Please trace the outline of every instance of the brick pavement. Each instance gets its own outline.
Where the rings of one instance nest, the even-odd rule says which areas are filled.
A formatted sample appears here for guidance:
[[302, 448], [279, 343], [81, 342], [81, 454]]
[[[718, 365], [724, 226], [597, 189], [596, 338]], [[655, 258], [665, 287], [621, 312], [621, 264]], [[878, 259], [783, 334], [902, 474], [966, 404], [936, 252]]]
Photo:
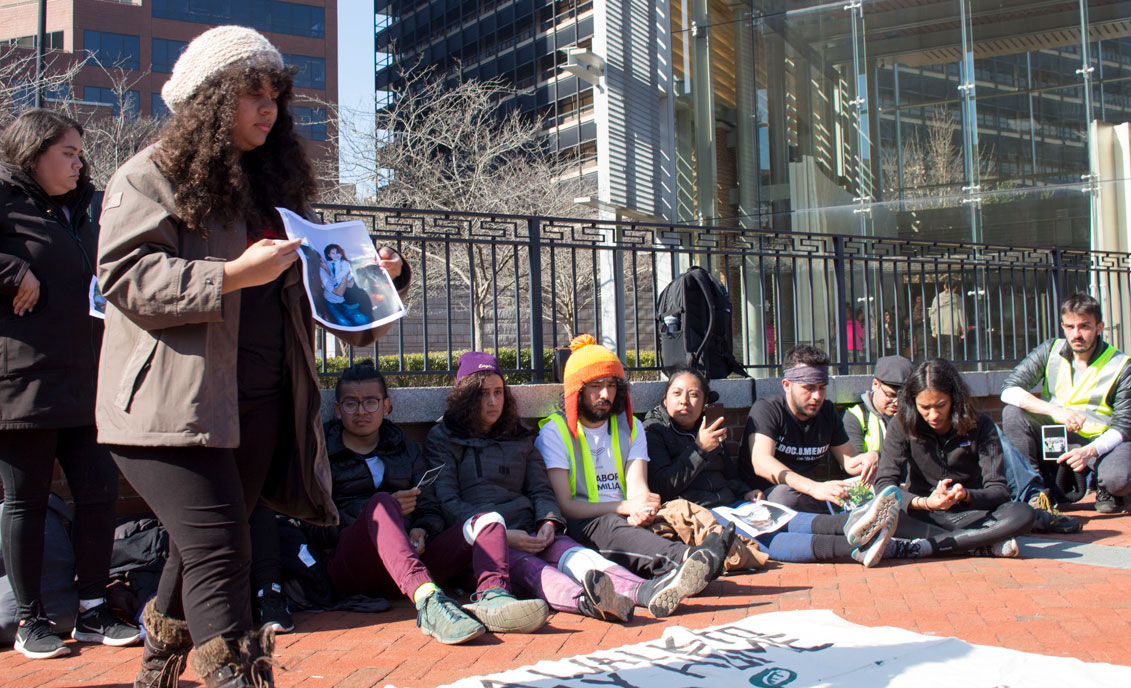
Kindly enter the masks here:
[[[653, 620], [644, 612], [627, 627], [556, 613], [545, 628], [533, 635], [485, 637], [468, 646], [446, 647], [424, 637], [415, 626], [415, 611], [407, 601], [397, 601], [389, 612], [373, 615], [346, 613], [298, 614], [298, 632], [279, 637], [276, 655], [290, 670], [277, 674], [280, 687], [349, 688], [389, 684], [427, 688], [471, 675], [485, 674], [540, 661], [655, 639], [671, 624], [697, 628], [738, 620], [750, 614], [824, 607], [855, 623], [874, 626], [891, 625], [930, 635], [954, 636], [970, 642], [1050, 655], [1131, 665], [1131, 570], [1043, 559], [974, 559], [935, 559], [917, 563], [898, 562], [867, 571], [857, 564], [771, 565], [761, 572], [718, 580], [669, 620]], [[109, 687], [128, 684], [136, 671], [141, 649], [97, 647], [71, 643], [70, 657], [32, 662], [9, 649], [0, 651], [0, 684], [8, 688], [51, 686]], [[1093, 514], [1090, 498], [1071, 513], [1088, 521], [1084, 532], [1065, 540], [1131, 548], [1131, 515], [1108, 516]], [[182, 688], [198, 685], [190, 668], [181, 682]]]

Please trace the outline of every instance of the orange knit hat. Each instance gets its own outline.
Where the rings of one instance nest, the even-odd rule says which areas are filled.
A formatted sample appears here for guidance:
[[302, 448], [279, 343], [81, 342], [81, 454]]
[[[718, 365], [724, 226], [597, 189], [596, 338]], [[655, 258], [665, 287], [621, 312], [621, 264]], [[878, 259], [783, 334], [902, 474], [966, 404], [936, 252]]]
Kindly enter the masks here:
[[[576, 436], [578, 420], [577, 415], [580, 389], [587, 383], [604, 377], [614, 377], [625, 380], [626, 376], [622, 363], [613, 352], [598, 343], [592, 335], [582, 334], [570, 341], [571, 354], [567, 360], [564, 370], [564, 410], [568, 429]], [[626, 413], [631, 419], [632, 413], [630, 398], [626, 398]]]

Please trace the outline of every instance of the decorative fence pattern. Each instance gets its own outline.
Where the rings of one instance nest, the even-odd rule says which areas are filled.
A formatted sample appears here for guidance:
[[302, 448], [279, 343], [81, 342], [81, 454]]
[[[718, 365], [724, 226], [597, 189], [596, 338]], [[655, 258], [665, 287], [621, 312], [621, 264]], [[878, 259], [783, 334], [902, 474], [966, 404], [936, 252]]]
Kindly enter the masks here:
[[[655, 300], [665, 284], [693, 263], [707, 268], [727, 286], [732, 300], [735, 354], [752, 375], [775, 375], [783, 352], [795, 343], [812, 343], [828, 351], [839, 373], [866, 372], [878, 357], [898, 352], [913, 358], [941, 355], [975, 368], [1009, 368], [1039, 342], [1058, 333], [1058, 303], [1073, 292], [1088, 291], [1102, 301], [1109, 340], [1126, 350], [1131, 320], [1131, 255], [1066, 248], [1038, 248], [795, 232], [787, 233], [631, 222], [329, 206], [319, 206], [324, 222], [362, 220], [376, 242], [396, 247], [407, 258], [414, 273], [409, 315], [371, 350], [344, 349], [345, 363], [358, 356], [382, 356], [382, 368], [408, 375], [452, 374], [460, 352], [473, 348], [496, 352], [506, 370], [539, 382], [551, 379], [552, 348], [566, 345], [574, 333], [589, 332], [619, 351], [632, 371], [659, 370]], [[930, 316], [945, 280], [951, 282], [951, 305]], [[939, 321], [954, 323], [951, 334], [939, 334]], [[323, 333], [319, 338], [324, 352], [335, 343]], [[333, 372], [324, 358], [322, 372]]]

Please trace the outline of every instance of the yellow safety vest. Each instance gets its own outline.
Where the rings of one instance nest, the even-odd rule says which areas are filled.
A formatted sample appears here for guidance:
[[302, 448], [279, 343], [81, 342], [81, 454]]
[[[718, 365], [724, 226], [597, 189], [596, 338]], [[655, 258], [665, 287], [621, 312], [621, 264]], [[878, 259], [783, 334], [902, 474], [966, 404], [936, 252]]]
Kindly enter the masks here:
[[1051, 403], [1083, 414], [1087, 419], [1078, 434], [1088, 438], [1098, 436], [1108, 429], [1113, 411], [1107, 400], [1110, 391], [1120, 373], [1129, 360], [1128, 356], [1110, 345], [1083, 371], [1073, 381], [1073, 365], [1060, 354], [1067, 344], [1065, 339], [1057, 339], [1051, 349], [1045, 372], [1044, 391]]
[[[560, 434], [569, 456], [570, 464], [569, 478], [572, 498], [576, 498], [579, 492], [578, 479], [584, 478], [588, 502], [599, 502], [594, 462], [579, 422], [576, 437], [570, 433], [563, 413], [558, 412], [542, 420], [539, 425], [540, 428], [549, 422], [554, 422]], [[621, 414], [610, 425], [612, 452], [620, 486], [623, 494], [627, 494], [623, 463], [623, 456], [627, 454], [636, 433], [635, 422]], [[576, 458], [579, 453], [583, 459], [580, 472]]]
[[879, 421], [877, 414], [868, 411], [868, 419], [866, 423], [864, 418], [865, 410], [865, 405], [862, 403], [851, 407], [845, 412], [856, 418], [859, 423], [864, 434], [865, 451], [879, 451], [882, 445], [884, 432], [883, 427]]

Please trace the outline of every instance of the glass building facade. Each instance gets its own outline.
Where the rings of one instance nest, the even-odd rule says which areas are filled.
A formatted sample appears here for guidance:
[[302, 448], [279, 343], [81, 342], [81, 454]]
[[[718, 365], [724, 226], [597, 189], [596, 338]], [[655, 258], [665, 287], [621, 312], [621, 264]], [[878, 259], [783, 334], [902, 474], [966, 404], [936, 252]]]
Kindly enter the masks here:
[[[462, 72], [465, 77], [502, 78], [520, 91], [507, 105], [542, 116], [561, 153], [578, 157], [581, 173], [594, 179], [599, 200], [619, 216], [679, 224], [860, 237], [1128, 251], [1128, 227], [1113, 226], [1103, 204], [1126, 204], [1127, 171], [1114, 180], [1099, 173], [1111, 142], [1116, 126], [1131, 121], [1131, 2], [1111, 0], [852, 0], [835, 3], [807, 0], [377, 0], [378, 89], [394, 83], [404, 65], [433, 65], [443, 73]], [[765, 267], [731, 267], [746, 331], [775, 327], [781, 343], [818, 340], [835, 349], [836, 331], [857, 305], [837, 303], [803, 323], [782, 321], [797, 303], [831, 303], [833, 290], [798, 272], [751, 289], [751, 274]], [[931, 301], [938, 289], [938, 276], [902, 277], [898, 284], [850, 267], [843, 279], [857, 304], [887, 299], [906, 318], [921, 300]], [[978, 319], [988, 332], [1004, 313], [986, 304]], [[735, 342], [748, 358], [766, 357], [764, 343]], [[984, 282], [967, 294], [974, 312], [988, 285]], [[1048, 331], [1048, 322], [1030, 325], [1035, 333]], [[982, 346], [970, 358], [990, 359]], [[881, 318], [874, 302], [868, 321]]]

